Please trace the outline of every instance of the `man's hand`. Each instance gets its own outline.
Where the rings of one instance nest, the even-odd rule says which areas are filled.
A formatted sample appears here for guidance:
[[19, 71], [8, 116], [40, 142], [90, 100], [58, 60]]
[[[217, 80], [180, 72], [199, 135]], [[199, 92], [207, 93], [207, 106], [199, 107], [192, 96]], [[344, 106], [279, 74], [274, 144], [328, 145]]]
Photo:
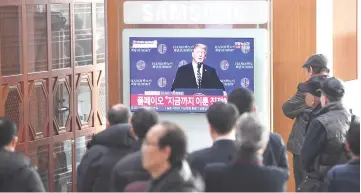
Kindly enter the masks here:
[[315, 103], [314, 96], [312, 94], [308, 93], [304, 93], [305, 97], [305, 101], [308, 107], [313, 107], [314, 103]]

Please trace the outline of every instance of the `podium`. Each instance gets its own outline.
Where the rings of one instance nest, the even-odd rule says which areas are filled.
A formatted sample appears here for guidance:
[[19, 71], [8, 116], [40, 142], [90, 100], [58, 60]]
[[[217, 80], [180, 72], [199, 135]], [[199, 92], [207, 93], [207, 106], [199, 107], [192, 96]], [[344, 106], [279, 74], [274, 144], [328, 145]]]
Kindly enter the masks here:
[[197, 95], [214, 96], [223, 96], [223, 90], [221, 89], [175, 89], [175, 92], [180, 92], [184, 94], [182, 95]]

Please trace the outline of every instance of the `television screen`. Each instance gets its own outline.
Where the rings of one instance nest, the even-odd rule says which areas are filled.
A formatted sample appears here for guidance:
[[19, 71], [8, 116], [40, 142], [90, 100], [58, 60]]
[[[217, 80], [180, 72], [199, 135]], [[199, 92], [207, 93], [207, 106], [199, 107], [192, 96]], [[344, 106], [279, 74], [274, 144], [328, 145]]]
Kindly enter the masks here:
[[130, 37], [130, 102], [131, 110], [133, 111], [139, 108], [152, 108], [159, 112], [205, 112], [211, 104], [217, 101], [226, 101], [228, 95], [233, 89], [241, 87], [254, 91], [254, 38], [223, 38], [169, 37]]

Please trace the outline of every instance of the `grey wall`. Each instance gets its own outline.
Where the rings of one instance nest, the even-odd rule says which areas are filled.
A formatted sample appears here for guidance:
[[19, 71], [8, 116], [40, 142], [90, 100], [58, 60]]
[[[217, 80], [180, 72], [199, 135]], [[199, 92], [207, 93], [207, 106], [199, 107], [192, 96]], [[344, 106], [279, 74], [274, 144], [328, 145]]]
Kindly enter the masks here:
[[203, 148], [211, 145], [212, 141], [208, 131], [209, 131], [207, 121], [205, 115], [206, 114], [183, 114], [171, 113], [173, 114], [167, 113], [161, 113], [161, 120], [167, 120], [172, 121], [180, 125], [185, 131], [188, 138], [188, 144], [189, 142], [188, 150], [191, 151]]

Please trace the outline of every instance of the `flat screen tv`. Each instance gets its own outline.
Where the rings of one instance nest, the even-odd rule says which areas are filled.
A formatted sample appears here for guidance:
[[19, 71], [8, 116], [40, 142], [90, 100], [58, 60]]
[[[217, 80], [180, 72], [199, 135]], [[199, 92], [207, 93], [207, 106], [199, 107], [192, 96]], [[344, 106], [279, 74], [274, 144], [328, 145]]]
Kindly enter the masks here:
[[233, 89], [241, 87], [254, 91], [254, 38], [226, 38], [182, 37], [130, 37], [129, 41], [130, 65], [130, 102], [131, 110], [133, 111], [139, 108], [152, 108], [159, 112], [184, 112], [188, 113], [197, 112], [205, 112], [211, 104], [217, 101], [227, 101], [227, 96]]

